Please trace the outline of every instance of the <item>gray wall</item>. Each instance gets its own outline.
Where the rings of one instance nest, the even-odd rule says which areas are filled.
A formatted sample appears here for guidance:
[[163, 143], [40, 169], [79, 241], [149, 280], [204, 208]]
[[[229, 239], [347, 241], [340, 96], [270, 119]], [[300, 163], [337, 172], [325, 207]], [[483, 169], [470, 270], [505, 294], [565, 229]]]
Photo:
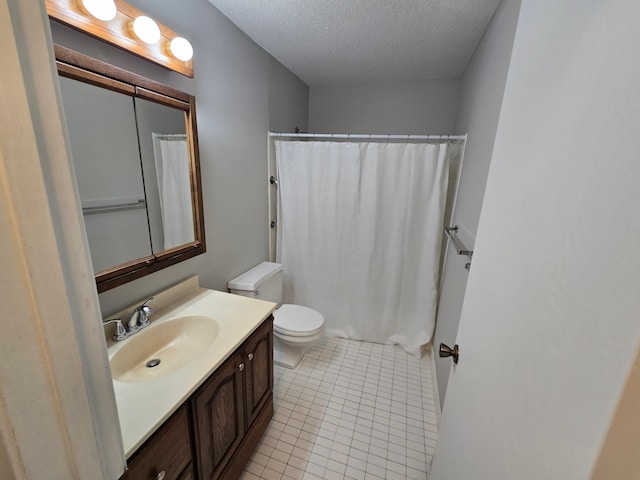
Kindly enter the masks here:
[[[467, 248], [473, 249], [502, 102], [520, 8], [521, 0], [504, 0], [469, 65], [463, 77], [460, 105], [456, 126], [456, 133], [468, 133], [468, 137], [457, 200], [452, 223], [459, 225], [459, 236]], [[437, 348], [441, 341], [452, 347], [455, 343], [468, 274], [464, 268], [467, 258], [456, 254], [453, 249], [448, 249], [442, 281], [434, 344]], [[436, 371], [441, 405], [444, 401], [452, 360], [436, 358]]]
[[309, 131], [313, 133], [329, 133], [400, 134], [451, 133], [454, 129], [458, 107], [460, 90], [460, 79], [440, 79], [433, 80], [361, 84], [326, 87], [312, 87], [310, 92], [309, 107]]
[[267, 130], [291, 130], [295, 124], [306, 129], [308, 114], [308, 87], [251, 40], [205, 0], [190, 0], [177, 3], [173, 0], [129, 0], [133, 5], [190, 40], [194, 47], [195, 79], [189, 79], [55, 23], [52, 27], [54, 42], [100, 59], [195, 95], [196, 101], [207, 245], [208, 253], [99, 295], [103, 312], [107, 314], [196, 273], [205, 287], [225, 290], [227, 280], [268, 257], [267, 174]]

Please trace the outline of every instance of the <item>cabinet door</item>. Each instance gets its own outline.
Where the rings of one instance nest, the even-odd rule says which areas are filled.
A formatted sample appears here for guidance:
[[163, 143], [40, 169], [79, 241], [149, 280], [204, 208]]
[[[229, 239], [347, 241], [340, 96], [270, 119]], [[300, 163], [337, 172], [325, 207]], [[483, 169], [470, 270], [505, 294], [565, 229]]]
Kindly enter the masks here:
[[178, 480], [195, 480], [194, 474], [193, 473], [193, 469], [191, 465], [189, 465], [181, 475]]
[[273, 333], [272, 324], [273, 318], [270, 317], [252, 334], [243, 347], [244, 359], [246, 366], [245, 372], [246, 404], [247, 425], [250, 426], [260, 411], [273, 389]]
[[244, 367], [241, 352], [237, 352], [210, 377], [201, 389], [194, 397], [193, 406], [199, 473], [201, 479], [213, 480], [219, 478], [222, 471], [244, 436], [245, 428], [245, 418], [243, 402], [243, 371]]

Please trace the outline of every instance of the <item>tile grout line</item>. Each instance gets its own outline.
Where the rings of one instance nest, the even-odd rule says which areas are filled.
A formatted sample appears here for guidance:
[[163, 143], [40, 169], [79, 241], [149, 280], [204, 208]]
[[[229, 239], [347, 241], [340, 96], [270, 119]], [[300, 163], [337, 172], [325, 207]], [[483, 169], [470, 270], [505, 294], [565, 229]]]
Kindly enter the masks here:
[[436, 432], [428, 429], [429, 421], [435, 426], [435, 411], [427, 407], [434, 402], [430, 389], [431, 371], [425, 360], [412, 357], [398, 347], [336, 338], [324, 338], [305, 357], [296, 370], [287, 370], [276, 366], [274, 373], [275, 416], [242, 475], [242, 480], [309, 480], [342, 478], [371, 480], [427, 477]]

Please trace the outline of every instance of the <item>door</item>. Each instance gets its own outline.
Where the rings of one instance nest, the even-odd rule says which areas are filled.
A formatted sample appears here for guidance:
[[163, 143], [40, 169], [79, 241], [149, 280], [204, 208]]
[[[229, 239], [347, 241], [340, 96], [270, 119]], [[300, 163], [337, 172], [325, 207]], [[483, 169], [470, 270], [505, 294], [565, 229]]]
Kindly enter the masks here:
[[265, 321], [251, 336], [246, 342], [243, 348], [244, 362], [246, 366], [245, 371], [245, 390], [247, 427], [250, 427], [273, 391], [273, 335], [272, 318]]
[[242, 440], [245, 432], [244, 413], [243, 365], [241, 353], [237, 352], [224, 363], [207, 381], [193, 401], [196, 446], [200, 478], [210, 480], [217, 479]]
[[461, 358], [451, 373], [430, 480], [481, 480], [588, 479], [601, 447], [640, 338], [640, 253], [640, 159], [640, 63], [628, 59], [639, 57], [640, 31], [635, 23], [640, 13], [640, 3], [617, 0], [603, 2], [523, 0], [469, 279], [457, 338]]

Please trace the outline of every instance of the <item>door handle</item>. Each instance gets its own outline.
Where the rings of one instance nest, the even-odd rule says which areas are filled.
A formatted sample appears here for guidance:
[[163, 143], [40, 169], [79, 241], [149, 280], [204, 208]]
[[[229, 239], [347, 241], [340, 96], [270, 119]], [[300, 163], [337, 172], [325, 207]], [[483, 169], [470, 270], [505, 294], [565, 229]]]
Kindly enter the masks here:
[[457, 344], [452, 348], [441, 342], [439, 349], [439, 358], [453, 357], [454, 364], [457, 364], [459, 359], [459, 348]]

